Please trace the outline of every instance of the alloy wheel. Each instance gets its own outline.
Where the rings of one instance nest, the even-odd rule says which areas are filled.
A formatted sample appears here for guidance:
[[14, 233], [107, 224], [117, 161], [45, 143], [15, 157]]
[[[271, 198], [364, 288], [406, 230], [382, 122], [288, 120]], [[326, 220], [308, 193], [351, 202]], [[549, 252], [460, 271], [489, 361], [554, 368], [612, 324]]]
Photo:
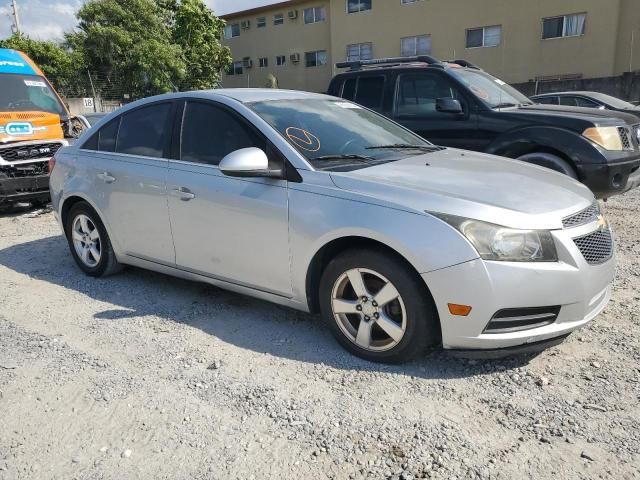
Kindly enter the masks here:
[[79, 214], [74, 220], [72, 227], [72, 238], [74, 247], [77, 254], [81, 261], [88, 267], [93, 268], [97, 266], [101, 258], [102, 249], [102, 244], [99, 232], [94, 222], [87, 216], [83, 214]]
[[369, 269], [359, 268], [354, 268], [343, 273], [336, 281], [332, 290], [331, 305], [334, 318], [343, 334], [359, 347], [369, 351], [384, 351], [389, 350], [396, 346], [404, 337], [406, 330], [407, 317], [404, 303], [400, 294], [392, 282], [379, 273]]

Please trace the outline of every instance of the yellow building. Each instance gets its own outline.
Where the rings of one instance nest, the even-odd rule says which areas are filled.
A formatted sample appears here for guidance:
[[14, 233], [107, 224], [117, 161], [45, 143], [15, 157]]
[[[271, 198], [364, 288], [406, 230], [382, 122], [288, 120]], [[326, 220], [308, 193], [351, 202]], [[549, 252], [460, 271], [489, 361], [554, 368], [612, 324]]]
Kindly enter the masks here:
[[511, 84], [555, 78], [590, 78], [618, 76], [624, 72], [640, 70], [640, 0], [316, 0], [291, 0], [223, 16], [227, 23], [224, 41], [231, 49], [235, 64], [223, 77], [223, 87], [267, 87], [269, 75], [276, 77], [279, 87], [324, 92], [336, 71], [334, 63], [350, 59], [362, 59], [427, 54], [443, 59], [461, 58], [471, 61]]

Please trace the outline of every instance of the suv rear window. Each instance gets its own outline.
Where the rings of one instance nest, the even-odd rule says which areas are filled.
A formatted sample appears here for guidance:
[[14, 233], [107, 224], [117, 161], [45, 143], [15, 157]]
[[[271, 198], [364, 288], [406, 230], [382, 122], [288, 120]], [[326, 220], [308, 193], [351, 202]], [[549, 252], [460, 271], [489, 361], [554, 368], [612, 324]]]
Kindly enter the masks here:
[[366, 77], [349, 78], [344, 81], [341, 97], [353, 101], [371, 109], [380, 111], [382, 109], [385, 78], [384, 76], [370, 76]]

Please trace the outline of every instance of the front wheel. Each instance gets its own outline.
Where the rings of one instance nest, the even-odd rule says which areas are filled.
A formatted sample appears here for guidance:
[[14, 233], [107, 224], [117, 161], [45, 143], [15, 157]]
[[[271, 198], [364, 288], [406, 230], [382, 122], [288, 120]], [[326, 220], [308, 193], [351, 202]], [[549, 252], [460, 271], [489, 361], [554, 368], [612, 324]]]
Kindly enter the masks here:
[[70, 249], [73, 257], [79, 267], [88, 275], [97, 277], [104, 276], [114, 273], [121, 268], [117, 260], [104, 225], [97, 214], [87, 202], [80, 202], [72, 206], [67, 216], [65, 228]]
[[555, 155], [544, 152], [536, 152], [519, 156], [518, 160], [544, 167], [545, 167], [566, 175], [574, 179], [578, 180], [578, 175], [574, 167], [567, 161]]
[[395, 363], [406, 362], [425, 352], [427, 347], [437, 343], [440, 338], [436, 311], [426, 286], [415, 272], [403, 262], [390, 255], [373, 250], [352, 250], [340, 254], [329, 263], [322, 276], [320, 284], [320, 302], [323, 318], [340, 344], [355, 355], [374, 362]]

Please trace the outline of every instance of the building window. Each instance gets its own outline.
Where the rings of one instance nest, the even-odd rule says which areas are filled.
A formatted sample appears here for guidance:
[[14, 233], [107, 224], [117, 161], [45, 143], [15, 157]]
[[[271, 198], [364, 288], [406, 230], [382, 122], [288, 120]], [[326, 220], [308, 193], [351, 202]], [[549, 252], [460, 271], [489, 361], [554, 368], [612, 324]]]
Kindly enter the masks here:
[[282, 14], [275, 14], [273, 18], [273, 24], [276, 25], [282, 25], [284, 22], [284, 15]]
[[285, 66], [286, 64], [286, 57], [285, 55], [281, 55], [276, 57], [276, 65], [279, 66]]
[[485, 27], [470, 29], [466, 30], [466, 48], [493, 47], [500, 45], [501, 42], [502, 26], [488, 26], [490, 27]]
[[243, 74], [243, 64], [242, 60], [237, 62], [232, 62], [227, 69], [227, 75], [239, 75]]
[[372, 0], [347, 0], [347, 13], [352, 14], [350, 13], [355, 13], [370, 10], [372, 9]]
[[432, 44], [431, 39], [431, 35], [422, 35], [418, 36], [406, 37], [401, 39], [401, 55], [404, 56], [427, 55], [431, 53]]
[[226, 25], [224, 29], [224, 35], [225, 39], [233, 38], [236, 37], [240, 36], [240, 24], [232, 24], [230, 25]]
[[367, 43], [353, 44], [347, 46], [347, 61], [351, 61], [368, 60], [372, 59], [372, 43], [371, 42]]
[[309, 8], [304, 9], [304, 24], [310, 24], [320, 22], [324, 22], [326, 19], [326, 14], [325, 7], [315, 7]]
[[543, 39], [579, 36], [583, 35], [585, 32], [586, 14], [574, 14], [556, 17], [547, 18], [543, 19]]
[[261, 28], [266, 27], [266, 17], [260, 17], [256, 19], [256, 24], [257, 28]]
[[260, 57], [259, 60], [259, 66], [260, 68], [264, 68], [268, 67], [268, 58], [266, 57]]
[[327, 63], [327, 52], [324, 50], [320, 51], [308, 52], [305, 53], [305, 61], [306, 67], [314, 67], [328, 64]]

